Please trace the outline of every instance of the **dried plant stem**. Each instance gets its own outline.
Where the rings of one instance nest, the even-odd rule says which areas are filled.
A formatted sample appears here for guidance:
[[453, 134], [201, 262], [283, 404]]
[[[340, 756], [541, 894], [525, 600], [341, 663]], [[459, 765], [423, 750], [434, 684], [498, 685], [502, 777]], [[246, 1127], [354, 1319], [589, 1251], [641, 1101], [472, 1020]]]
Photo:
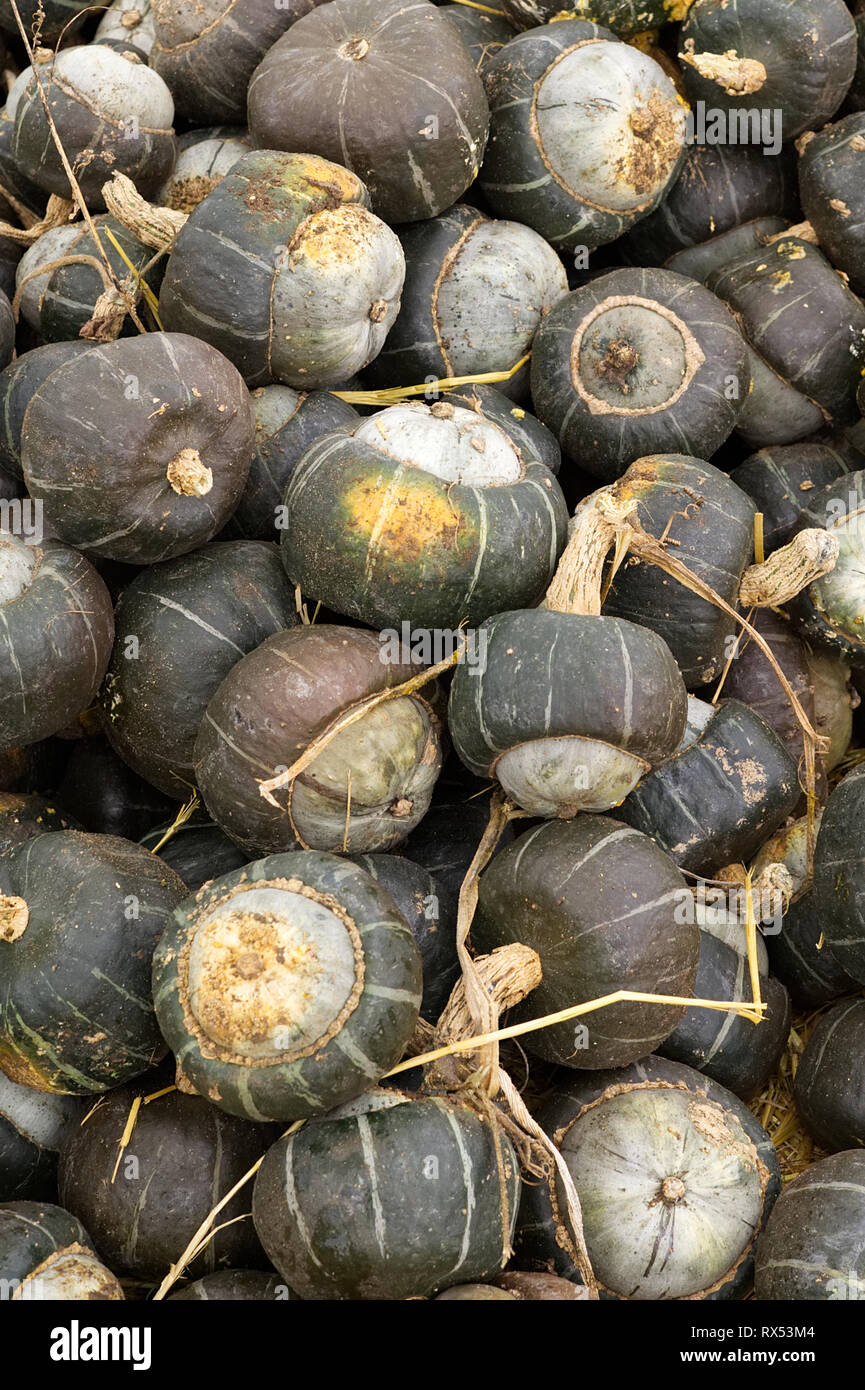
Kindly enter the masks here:
[[386, 406], [396, 404], [406, 398], [440, 394], [461, 386], [480, 384], [495, 384], [511, 380], [530, 359], [531, 353], [524, 355], [511, 369], [468, 376], [443, 378], [435, 381], [411, 385], [406, 387], [383, 388], [379, 390], [337, 391], [332, 393], [347, 403], [354, 404]]
[[361, 719], [373, 709], [384, 703], [416, 693], [458, 663], [466, 648], [466, 641], [463, 636], [456, 650], [447, 658], [433, 666], [425, 668], [417, 675], [396, 686], [388, 687], [350, 706], [332, 721], [322, 733], [304, 751], [286, 771], [259, 783], [259, 794], [271, 805], [278, 809], [282, 809], [272, 793], [289, 786], [306, 770], [337, 735]]
[[152, 854], [157, 855], [167, 842], [176, 834], [180, 827], [188, 821], [200, 805], [198, 790], [193, 790], [191, 797], [180, 808], [173, 822], [167, 829], [155, 847], [151, 850]]
[[[216, 1217], [241, 1190], [255, 1177], [263, 1163], [265, 1155], [262, 1155], [216, 1204], [201, 1223], [178, 1259], [173, 1263], [154, 1296], [154, 1301], [162, 1301], [185, 1269], [206, 1246], [216, 1233], [213, 1229]], [[289, 1137], [303, 1126], [306, 1120], [300, 1120], [292, 1124], [282, 1137]]]

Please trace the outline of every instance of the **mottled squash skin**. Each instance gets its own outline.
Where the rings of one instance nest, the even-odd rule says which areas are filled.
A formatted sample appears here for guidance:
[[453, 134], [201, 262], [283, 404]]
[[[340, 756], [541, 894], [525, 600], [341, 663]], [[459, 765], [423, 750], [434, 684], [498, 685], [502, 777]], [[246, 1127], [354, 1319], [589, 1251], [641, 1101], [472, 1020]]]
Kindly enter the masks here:
[[[477, 429], [501, 440], [503, 450], [518, 449], [519, 477], [493, 486], [440, 478], [423, 466], [408, 466], [400, 457], [356, 435], [358, 429], [337, 431], [312, 445], [294, 472], [286, 494], [287, 524], [280, 540], [288, 578], [332, 609], [378, 629], [399, 628], [404, 620], [417, 629], [456, 628], [465, 619], [472, 627], [494, 612], [537, 603], [550, 581], [565, 538], [566, 509], [561, 490], [547, 468], [507, 434], [507, 429], [490, 423]], [[446, 423], [442, 413], [455, 408], [471, 419], [463, 401], [410, 408], [433, 425]], [[428, 458], [435, 465], [437, 447], [431, 427]], [[315, 538], [325, 533], [334, 543], [324, 551]], [[379, 417], [386, 432], [391, 411]]]

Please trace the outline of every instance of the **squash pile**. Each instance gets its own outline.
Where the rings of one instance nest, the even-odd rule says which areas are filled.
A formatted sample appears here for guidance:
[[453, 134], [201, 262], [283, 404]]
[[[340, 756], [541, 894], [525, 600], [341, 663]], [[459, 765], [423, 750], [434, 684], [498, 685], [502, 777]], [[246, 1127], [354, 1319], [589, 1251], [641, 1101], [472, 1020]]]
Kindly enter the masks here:
[[13, 1300], [578, 1301], [865, 1300], [865, 730], [856, 711], [865, 687], [865, 24], [842, 0], [588, 0], [573, 8], [553, 0], [112, 0], [0, 0], [0, 651], [0, 1296]]

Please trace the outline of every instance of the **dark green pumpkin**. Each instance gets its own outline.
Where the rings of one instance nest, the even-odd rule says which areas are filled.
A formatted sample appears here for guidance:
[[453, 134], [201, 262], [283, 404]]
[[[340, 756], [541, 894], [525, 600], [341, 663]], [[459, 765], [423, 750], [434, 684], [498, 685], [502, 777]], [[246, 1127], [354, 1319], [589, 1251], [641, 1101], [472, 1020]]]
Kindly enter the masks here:
[[[87, 225], [62, 226], [43, 234], [27, 251], [19, 263], [15, 280], [22, 289], [21, 310], [24, 318], [46, 343], [78, 339], [82, 329], [93, 319], [97, 302], [105, 290], [104, 263], [107, 258], [117, 282], [123, 282], [130, 273], [130, 262], [153, 292], [158, 292], [165, 261], [160, 260], [143, 274], [154, 257], [153, 247], [144, 244], [113, 217], [102, 215], [93, 219], [102, 252], [97, 250]], [[103, 274], [92, 264], [76, 263], [59, 266], [51, 271], [35, 274], [40, 265], [64, 258], [89, 257], [103, 265]], [[123, 324], [123, 333], [139, 332], [128, 317]], [[32, 275], [25, 286], [22, 281]]]
[[389, 895], [355, 863], [313, 851], [267, 857], [211, 883], [181, 905], [164, 934], [154, 955], [153, 986], [158, 1022], [188, 1085], [229, 1113], [257, 1121], [295, 1119], [323, 1113], [374, 1084], [399, 1060], [417, 1022], [422, 986], [420, 954], [408, 926]]
[[[533, 229], [513, 222], [491, 219], [466, 204], [458, 204], [436, 218], [403, 229], [401, 240], [406, 259], [406, 278], [400, 312], [383, 349], [370, 368], [370, 378], [376, 385], [393, 386], [433, 379], [473, 376], [510, 370], [528, 353], [540, 322], [569, 288], [565, 268], [555, 251]], [[500, 389], [518, 400], [528, 393], [528, 368], [524, 368]]]
[[23, 174], [46, 192], [70, 199], [72, 191], [67, 172], [56, 146], [43, 103], [43, 90], [60, 143], [73, 153], [79, 189], [94, 212], [105, 207], [102, 187], [117, 171], [131, 178], [144, 198], [155, 191], [171, 171], [175, 157], [173, 99], [163, 79], [130, 50], [122, 53], [99, 43], [65, 47], [39, 64], [40, 87], [32, 74], [16, 100], [11, 152]]
[[484, 89], [460, 34], [433, 5], [421, 2], [406, 6], [402, 0], [337, 0], [301, 19], [270, 49], [250, 80], [248, 98], [250, 130], [258, 147], [307, 151], [338, 162], [355, 172], [369, 187], [374, 211], [388, 222], [411, 222], [435, 216], [456, 202], [476, 177], [487, 140], [489, 111]]
[[82, 342], [53, 343], [19, 354], [0, 374], [0, 466], [16, 478], [24, 478], [21, 463], [21, 432], [27, 407], [35, 391], [56, 367], [87, 350], [92, 345]]
[[767, 1204], [770, 1175], [739, 1107], [718, 1088], [709, 1096], [690, 1083], [662, 1080], [616, 1082], [587, 1104], [565, 1092], [544, 1106], [539, 1118], [560, 1149], [579, 1195], [588, 1254], [604, 1295], [627, 1301], [705, 1300], [740, 1296]]
[[611, 32], [583, 19], [571, 19], [523, 32], [504, 46], [486, 69], [485, 82], [491, 110], [490, 138], [480, 177], [481, 190], [497, 215], [532, 227], [557, 249], [594, 248], [612, 241], [658, 205], [677, 175], [685, 149], [684, 108], [668, 75], [649, 55], [618, 41]]
[[223, 534], [264, 541], [279, 539], [285, 524], [284, 494], [296, 466], [307, 449], [323, 435], [338, 428], [349, 427], [358, 421], [357, 411], [330, 392], [298, 393], [288, 386], [272, 385], [258, 388], [251, 393], [255, 420], [255, 451], [246, 487], [238, 505]]
[[814, 857], [813, 907], [834, 960], [855, 981], [865, 985], [865, 917], [863, 913], [865, 877], [865, 856], [862, 845], [861, 828], [865, 814], [865, 769], [860, 765], [847, 774], [832, 792], [823, 814]]
[[[85, 1224], [103, 1258], [115, 1272], [158, 1283], [182, 1253], [216, 1202], [225, 1196], [279, 1135], [277, 1127], [253, 1125], [225, 1114], [203, 1099], [174, 1090], [146, 1103], [140, 1103], [161, 1088], [151, 1077], [111, 1092], [83, 1124], [71, 1131], [62, 1148], [59, 1169], [60, 1201]], [[193, 1278], [228, 1267], [263, 1267], [266, 1263], [249, 1216], [249, 1195], [242, 1189], [220, 1212], [222, 1228], [189, 1268]], [[140, 1102], [129, 1144], [123, 1149], [117, 1169], [118, 1145], [136, 1098]]]
[[[306, 453], [293, 474], [285, 496], [287, 519], [280, 543], [288, 578], [333, 610], [377, 628], [454, 629], [465, 619], [472, 627], [493, 613], [538, 602], [551, 578], [564, 540], [566, 509], [561, 490], [546, 468], [501, 426], [460, 403], [394, 406], [317, 442]], [[331, 543], [323, 550], [318, 537], [328, 535]]]
[[113, 1274], [99, 1260], [93, 1250], [90, 1238], [80, 1222], [68, 1212], [55, 1205], [26, 1200], [8, 1202], [0, 1207], [0, 1281], [10, 1301], [122, 1301], [124, 1297], [122, 1287]]
[[[781, 921], [763, 929], [772, 972], [784, 985], [797, 1009], [810, 1012], [857, 990], [856, 984], [835, 960], [823, 933], [820, 913], [815, 907], [808, 864], [808, 837], [807, 818], [803, 817], [783, 827], [763, 845], [752, 866], [752, 873], [756, 880], [769, 864], [782, 863], [792, 875], [793, 891]], [[818, 833], [823, 811], [818, 809], [815, 816], [814, 834]]]
[[799, 166], [799, 181], [803, 210], [817, 235], [820, 245], [835, 267], [847, 275], [854, 290], [860, 293], [865, 289], [865, 248], [861, 228], [865, 207], [861, 191], [865, 166], [865, 113], [856, 112], [821, 130], [803, 145]]
[[859, 1149], [840, 1152], [815, 1162], [784, 1188], [756, 1250], [755, 1293], [759, 1301], [780, 1301], [865, 1300], [865, 1153]]
[[[192, 894], [207, 882], [240, 868], [249, 861], [247, 856], [213, 823], [202, 817], [195, 817], [174, 829], [173, 834], [158, 852], [159, 856], [180, 877]], [[142, 837], [141, 843], [153, 853], [171, 826], [163, 824]]]
[[285, 30], [322, 0], [280, 0], [279, 4], [263, 5], [255, 0], [155, 0], [152, 6], [155, 34], [149, 62], [168, 84], [180, 114], [200, 124], [212, 121], [241, 121], [245, 118], [247, 84], [256, 65]]
[[[628, 468], [622, 480], [621, 495], [633, 498], [639, 522], [650, 535], [672, 542], [676, 558], [732, 606], [736, 607], [740, 580], [753, 555], [753, 502], [723, 473], [700, 458], [671, 454], [642, 458]], [[666, 641], [678, 664], [689, 690], [718, 678], [727, 660], [738, 626], [724, 612], [654, 566], [638, 562], [620, 567], [604, 602], [603, 613], [648, 626]]]
[[435, 1095], [414, 1100], [398, 1093], [370, 1091], [349, 1105], [279, 1141], [267, 1155], [254, 1185], [253, 1217], [266, 1252], [287, 1283], [307, 1300], [393, 1300], [427, 1296], [444, 1287], [486, 1279], [499, 1271], [507, 1261], [521, 1186], [514, 1148], [489, 1111], [482, 1111], [455, 1097]]
[[195, 744], [196, 776], [205, 804], [215, 820], [249, 855], [296, 848], [295, 829], [312, 848], [357, 853], [389, 849], [401, 842], [425, 814], [441, 761], [438, 719], [425, 699], [416, 694], [383, 703], [337, 735], [296, 781], [291, 792], [291, 818], [285, 787], [274, 792], [279, 807], [271, 806], [259, 793], [259, 783], [286, 770], [347, 707], [420, 673], [403, 648], [393, 659], [378, 634], [322, 624], [294, 628], [273, 636], [234, 666], [210, 701]]
[[479, 663], [461, 662], [452, 683], [447, 719], [457, 755], [476, 776], [497, 778], [511, 799], [533, 815], [570, 817], [582, 810], [605, 810], [620, 803], [646, 772], [677, 750], [685, 728], [687, 699], [680, 672], [666, 644], [645, 628], [629, 622], [539, 609], [503, 613], [483, 624], [477, 634]]
[[[742, 635], [723, 687], [725, 697], [738, 700], [758, 714], [776, 733], [803, 768], [804, 740], [802, 731], [789, 700], [768, 660], [756, 643]], [[753, 617], [752, 624], [768, 644], [810, 722], [815, 725], [815, 693], [807, 646], [790, 620], [771, 609], [760, 609]], [[818, 790], [824, 800], [826, 769], [822, 758], [817, 756]]]
[[277, 1275], [254, 1270], [231, 1269], [204, 1276], [169, 1296], [168, 1301], [300, 1301]]
[[[51, 539], [35, 545], [0, 528], [0, 748], [9, 749], [43, 739], [72, 723], [94, 698], [110, 657], [114, 633], [113, 609], [109, 592], [90, 562], [71, 547]], [[41, 525], [38, 512], [33, 519]]]
[[710, 877], [726, 865], [748, 861], [794, 809], [800, 794], [797, 763], [773, 729], [754, 711], [736, 700], [724, 700], [697, 740], [649, 774], [620, 807], [621, 818], [658, 842], [683, 870]]
[[[748, 145], [702, 144], [694, 142], [687, 147], [681, 172], [659, 207], [627, 233], [621, 244], [627, 259], [634, 264], [659, 265], [678, 252], [698, 246], [756, 218], [785, 217], [787, 222], [794, 221], [797, 210], [795, 161], [789, 149], [773, 157], [765, 155], [761, 148]], [[677, 264], [672, 267], [692, 276], [695, 272]]]
[[[738, 0], [734, 7], [721, 0], [697, 0], [688, 10], [679, 38], [679, 51], [689, 100], [704, 102], [707, 108], [781, 111], [784, 140], [789, 140], [809, 128], [819, 128], [835, 113], [852, 81], [856, 64], [856, 32], [851, 15], [842, 0], [800, 0], [792, 7], [787, 0]], [[695, 55], [725, 55], [731, 50], [740, 58], [762, 63], [765, 75], [756, 75], [745, 87], [720, 73], [717, 80], [700, 74], [687, 57]]]
[[11, 1079], [38, 1089], [77, 1095], [103, 1092], [146, 1071], [164, 1050], [150, 1002], [150, 959], [156, 941], [187, 890], [175, 873], [142, 847], [116, 837], [60, 831], [33, 838], [0, 860], [1, 923], [0, 964], [5, 984], [0, 1029], [0, 1066]]
[[[106, 558], [137, 564], [149, 564], [185, 553], [209, 540], [233, 511], [245, 485], [253, 450], [254, 424], [250, 400], [239, 373], [217, 350], [184, 334], [158, 332], [121, 340], [88, 350], [59, 365], [38, 387], [27, 406], [21, 434], [21, 459], [29, 493], [43, 503], [46, 520], [69, 543]], [[94, 457], [94, 435], [101, 440]]]
[[[731, 307], [768, 380], [755, 376], [745, 420], [746, 440], [756, 447], [793, 442], [816, 429], [821, 421], [813, 415], [816, 406], [826, 423], [835, 427], [851, 423], [856, 417], [855, 394], [865, 356], [865, 306], [844, 284], [820, 250], [794, 235], [733, 259], [710, 275], [707, 285]], [[773, 428], [760, 438], [760, 410], [776, 401], [778, 379], [805, 401], [803, 408], [789, 418], [800, 420], [796, 431], [781, 438], [767, 409], [766, 420]]]
[[[663, 1055], [705, 1074], [743, 1099], [748, 1100], [761, 1092], [775, 1071], [787, 1046], [791, 1021], [790, 1000], [782, 984], [770, 976], [761, 980], [761, 994], [768, 1006], [759, 1025], [732, 1013], [709, 1010], [695, 1006], [686, 1012], [674, 1031], [659, 1047]], [[694, 990], [695, 997], [728, 1002], [750, 1002], [752, 998], [748, 963], [745, 955], [706, 931], [701, 931], [700, 958]]]
[[699, 459], [711, 457], [732, 431], [748, 391], [749, 372], [746, 345], [728, 307], [697, 282], [667, 270], [620, 269], [599, 277], [561, 300], [543, 322], [536, 336], [532, 362], [532, 393], [536, 414], [557, 436], [566, 455], [604, 482], [618, 478], [633, 460], [666, 450], [680, 449]]
[[160, 318], [167, 329], [197, 335], [220, 350], [237, 366], [251, 387], [279, 380], [300, 390], [328, 387], [344, 381], [376, 356], [397, 313], [404, 276], [404, 256], [396, 236], [369, 211], [369, 194], [360, 179], [342, 167], [312, 155], [260, 150], [244, 155], [193, 212], [175, 240], [160, 294]]
[[[687, 997], [692, 993], [699, 954], [699, 930], [679, 907], [691, 895], [671, 859], [652, 840], [607, 817], [581, 815], [571, 822], [554, 821], [528, 831], [498, 855], [481, 878], [478, 908], [472, 928], [472, 943], [481, 953], [518, 940], [539, 953], [544, 979], [510, 1015], [515, 1022], [545, 1015], [622, 989]], [[544, 1059], [579, 1069], [627, 1065], [649, 1054], [673, 1029], [683, 1013], [679, 1006], [622, 1002], [587, 1016], [527, 1034], [524, 1045]]]
[[209, 701], [235, 663], [274, 633], [297, 623], [293, 590], [287, 581], [275, 546], [256, 541], [214, 543], [169, 563], [145, 570], [124, 589], [117, 609], [115, 648], [100, 698], [106, 731], [114, 748], [135, 771], [171, 796], [187, 799], [195, 779], [194, 742]]
[[15, 1083], [0, 1072], [0, 1201], [53, 1199], [57, 1188], [57, 1153], [67, 1132], [83, 1118], [84, 1104], [70, 1097], [49, 1095]]
[[794, 1080], [794, 1098], [797, 1111], [807, 1131], [824, 1150], [835, 1151], [865, 1146], [865, 1001], [861, 996], [857, 998], [837, 1004], [822, 1017], [808, 1039], [799, 1061]]
[[456, 948], [457, 897], [427, 871], [404, 856], [395, 854], [350, 855], [353, 862], [372, 876], [391, 897], [408, 924], [421, 955], [423, 979], [423, 993], [420, 1014], [428, 1022], [435, 1024], [447, 1003], [460, 971]]
[[827, 574], [813, 581], [793, 600], [792, 609], [806, 634], [825, 646], [842, 653], [859, 667], [865, 662], [865, 593], [862, 586], [863, 558], [865, 549], [865, 469], [844, 475], [827, 484], [818, 492], [810, 492], [794, 529], [794, 533], [809, 528], [823, 528], [838, 538], [839, 553], [833, 569]]
[[839, 449], [828, 443], [806, 441], [801, 443], [761, 449], [747, 458], [730, 472], [732, 480], [753, 499], [757, 508], [763, 515], [764, 542], [767, 554], [789, 540], [803, 508], [808, 506], [812, 495], [852, 470]]
[[[656, 1054], [625, 1068], [584, 1072], [558, 1071], [548, 1092], [535, 1114], [539, 1123], [554, 1138], [606, 1095], [622, 1089], [647, 1085], [690, 1092], [696, 1099], [716, 1104], [734, 1116], [753, 1145], [767, 1174], [762, 1219], [764, 1225], [782, 1187], [778, 1154], [769, 1136], [746, 1104], [708, 1076]], [[532, 1270], [554, 1269], [559, 1275], [581, 1282], [572, 1251], [556, 1240], [557, 1228], [555, 1211], [545, 1184], [524, 1184], [515, 1239], [516, 1257], [520, 1264]], [[705, 1301], [723, 1301], [741, 1296], [750, 1284], [753, 1272], [753, 1243], [751, 1251], [721, 1285], [703, 1294]]]
[[705, 284], [714, 271], [742, 254], [763, 249], [770, 239], [777, 233], [783, 233], [787, 227], [787, 219], [771, 216], [763, 216], [733, 227], [694, 246], [677, 251], [665, 261], [667, 268], [695, 279]]

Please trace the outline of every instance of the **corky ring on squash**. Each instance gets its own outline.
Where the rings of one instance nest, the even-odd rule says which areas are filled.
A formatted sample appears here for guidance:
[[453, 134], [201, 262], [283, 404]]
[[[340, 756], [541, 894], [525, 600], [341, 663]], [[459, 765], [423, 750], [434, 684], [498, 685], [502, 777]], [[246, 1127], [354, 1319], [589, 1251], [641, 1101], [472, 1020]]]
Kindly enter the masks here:
[[486, 69], [485, 82], [491, 109], [490, 138], [480, 176], [481, 189], [496, 214], [531, 226], [556, 248], [590, 250], [611, 241], [658, 205], [676, 177], [685, 149], [685, 111], [672, 82], [655, 59], [616, 39], [610, 31], [579, 18], [529, 29], [506, 44]]
[[542, 422], [555, 432], [566, 455], [604, 482], [617, 479], [634, 459], [672, 449], [685, 450], [698, 459], [711, 457], [733, 430], [748, 392], [750, 377], [746, 344], [729, 309], [698, 282], [665, 269], [620, 269], [597, 278], [560, 301], [541, 324], [534, 342], [531, 382], [535, 410]]
[[180, 907], [154, 955], [153, 988], [159, 1026], [176, 1057], [183, 1086], [196, 1091], [230, 1114], [259, 1121], [296, 1119], [322, 1113], [360, 1093], [398, 1062], [417, 1022], [422, 987], [420, 955], [407, 924], [390, 897], [362, 868], [335, 856], [310, 852], [271, 856], [207, 885]]

